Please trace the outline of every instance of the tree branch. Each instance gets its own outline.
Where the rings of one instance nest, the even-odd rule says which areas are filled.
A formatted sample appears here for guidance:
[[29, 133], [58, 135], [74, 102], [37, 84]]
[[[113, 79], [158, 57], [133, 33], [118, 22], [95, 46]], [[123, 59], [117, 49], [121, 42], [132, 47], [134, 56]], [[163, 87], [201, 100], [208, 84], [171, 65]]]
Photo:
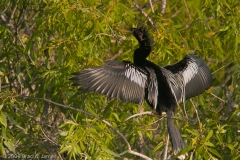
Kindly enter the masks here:
[[127, 150], [123, 152], [118, 155], [123, 155], [127, 153], [128, 153], [138, 156], [147, 160], [152, 160], [152, 159], [138, 152], [136, 152], [131, 150]]
[[135, 114], [127, 118], [125, 121], [127, 121], [132, 118], [143, 115], [156, 115], [151, 111], [145, 111], [147, 112], [143, 112]]
[[152, 0], [149, 0], [149, 3], [152, 13], [154, 13], [154, 9], [152, 4]]
[[141, 7], [133, 1], [132, 0], [133, 5], [143, 14], [154, 28], [156, 28], [153, 21], [152, 20], [147, 14], [148, 13], [145, 13]]
[[161, 14], [164, 14], [166, 9], [166, 1], [168, 0], [162, 0], [161, 3], [162, 3], [161, 6]]
[[123, 140], [127, 146], [128, 150], [125, 151], [119, 154], [120, 155], [122, 155], [128, 153], [138, 156], [147, 160], [152, 160], [152, 159], [140, 153], [134, 151], [133, 152], [129, 143], [123, 134], [110, 123], [104, 119], [96, 115], [86, 111], [69, 106], [52, 101], [48, 99], [42, 98], [38, 98], [26, 96], [18, 96], [21, 98], [25, 99], [25, 98], [29, 99], [33, 99], [38, 100], [45, 101], [52, 104], [62, 107], [66, 109], [68, 109], [83, 113], [94, 117], [99, 120], [106, 124], [108, 126], [120, 136]]

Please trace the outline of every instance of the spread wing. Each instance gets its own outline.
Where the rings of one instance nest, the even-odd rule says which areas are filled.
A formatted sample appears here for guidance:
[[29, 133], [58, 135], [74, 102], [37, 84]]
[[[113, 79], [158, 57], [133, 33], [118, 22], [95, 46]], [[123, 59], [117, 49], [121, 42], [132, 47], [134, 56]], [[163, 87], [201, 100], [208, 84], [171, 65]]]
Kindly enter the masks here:
[[163, 69], [168, 81], [168, 83], [170, 83], [171, 88], [175, 95], [177, 100], [180, 100], [184, 102], [185, 100], [198, 95], [202, 93], [206, 90], [210, 88], [212, 84], [212, 76], [210, 71], [206, 64], [200, 59], [195, 56], [191, 54], [190, 54], [183, 58], [180, 62], [179, 62], [173, 65], [165, 66], [164, 69]]
[[[134, 65], [130, 62], [125, 61], [121, 62], [113, 60], [109, 60], [102, 66], [91, 68], [86, 69], [79, 72], [73, 73], [74, 77], [69, 80], [73, 80], [73, 86], [81, 86], [80, 90], [92, 91], [98, 93], [103, 94], [110, 98], [118, 98], [126, 102], [140, 103], [144, 100], [145, 96], [145, 89], [148, 87], [148, 93], [151, 93], [151, 96], [148, 97], [149, 101], [153, 101], [155, 107], [157, 102], [157, 96], [156, 89], [152, 87], [154, 83], [156, 86], [156, 77], [155, 81], [151, 80], [148, 75], [151, 73], [147, 69], [143, 69]], [[155, 72], [154, 75], [155, 77]]]

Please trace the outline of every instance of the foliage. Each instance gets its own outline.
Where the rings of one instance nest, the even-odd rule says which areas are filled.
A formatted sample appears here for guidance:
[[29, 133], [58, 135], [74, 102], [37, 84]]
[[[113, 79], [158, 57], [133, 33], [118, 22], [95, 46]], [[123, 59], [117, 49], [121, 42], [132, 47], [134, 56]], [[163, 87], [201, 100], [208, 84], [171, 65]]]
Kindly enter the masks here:
[[239, 159], [240, 143], [240, 105], [240, 55], [239, 51], [240, 43], [240, 1], [227, 0], [181, 1], [167, 1], [164, 15], [162, 5], [163, 1], [152, 1], [154, 12], [152, 12], [148, 1], [144, 0], [137, 2], [126, 0], [117, 1], [99, 0], [86, 1], [64, 0], [14, 1], [2, 0], [0, 4], [0, 122], [1, 131], [0, 152], [1, 157], [21, 156], [42, 155], [56, 157], [60, 159], [78, 159], [82, 158], [101, 159], [120, 159], [125, 158], [136, 159], [141, 153], [142, 158], [161, 159], [167, 146], [168, 155], [172, 157], [171, 145], [167, 143], [166, 121], [165, 117], [142, 115], [126, 120], [132, 115], [150, 110], [149, 106], [145, 103], [141, 105], [126, 103], [116, 100], [109, 100], [104, 96], [91, 93], [80, 92], [68, 82], [72, 72], [99, 65], [108, 59], [127, 60], [132, 61], [132, 54], [138, 43], [129, 33], [123, 32], [126, 28], [146, 25], [154, 41], [154, 49], [149, 59], [162, 66], [174, 63], [182, 59], [184, 55], [193, 52], [205, 61], [213, 73], [214, 82], [212, 87], [203, 94], [188, 101], [176, 110], [176, 123], [180, 127], [187, 146], [182, 152], [189, 152], [188, 159]]

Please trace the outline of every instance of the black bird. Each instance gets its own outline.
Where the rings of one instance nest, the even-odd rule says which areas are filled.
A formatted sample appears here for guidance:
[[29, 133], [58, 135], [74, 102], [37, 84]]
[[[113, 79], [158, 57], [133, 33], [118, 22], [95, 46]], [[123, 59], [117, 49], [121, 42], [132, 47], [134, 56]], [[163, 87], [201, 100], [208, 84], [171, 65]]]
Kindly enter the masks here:
[[178, 105], [178, 101], [184, 102], [186, 100], [202, 93], [211, 87], [212, 81], [211, 73], [206, 65], [203, 61], [192, 54], [186, 56], [176, 64], [163, 67], [157, 65], [151, 62], [146, 59], [150, 53], [152, 49], [151, 39], [144, 27], [139, 28], [132, 28], [131, 31], [139, 43], [139, 47], [134, 52], [134, 63], [127, 61], [120, 62], [115, 60], [108, 60], [101, 66], [90, 68], [74, 73], [75, 77], [71, 78], [74, 86], [81, 86], [80, 90], [91, 91], [105, 95], [110, 98], [118, 98], [126, 102], [140, 103], [145, 99], [151, 107], [159, 113], [166, 112], [167, 116], [167, 127], [174, 154], [176, 154], [184, 148], [185, 144], [178, 128], [174, 124], [173, 116], [174, 117], [173, 112]]

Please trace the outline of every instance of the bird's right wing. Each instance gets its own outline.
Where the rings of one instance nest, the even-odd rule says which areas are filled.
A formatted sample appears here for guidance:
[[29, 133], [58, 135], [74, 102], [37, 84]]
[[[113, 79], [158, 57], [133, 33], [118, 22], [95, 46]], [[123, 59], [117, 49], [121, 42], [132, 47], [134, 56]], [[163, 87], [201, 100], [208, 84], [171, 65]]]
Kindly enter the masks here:
[[[148, 77], [149, 71], [140, 68], [136, 66], [130, 62], [125, 61], [121, 62], [113, 60], [110, 60], [105, 62], [104, 66], [100, 66], [83, 70], [82, 71], [73, 73], [74, 77], [69, 80], [73, 80], [73, 86], [81, 86], [80, 90], [91, 91], [98, 93], [103, 94], [110, 98], [118, 98], [126, 102], [140, 103], [144, 100], [145, 96], [145, 90], [149, 84], [151, 85], [156, 81], [149, 83], [149, 79]], [[152, 93], [152, 97], [156, 98], [157, 97], [156, 93]]]
[[187, 99], [198, 95], [202, 93], [206, 90], [210, 88], [212, 84], [212, 76], [210, 71], [206, 64], [203, 61], [192, 54], [189, 54], [183, 59], [179, 62], [173, 65], [167, 66], [161, 69], [163, 73], [166, 77], [169, 82], [168, 82], [171, 87], [172, 91], [175, 95], [177, 100], [181, 100], [183, 102]]

